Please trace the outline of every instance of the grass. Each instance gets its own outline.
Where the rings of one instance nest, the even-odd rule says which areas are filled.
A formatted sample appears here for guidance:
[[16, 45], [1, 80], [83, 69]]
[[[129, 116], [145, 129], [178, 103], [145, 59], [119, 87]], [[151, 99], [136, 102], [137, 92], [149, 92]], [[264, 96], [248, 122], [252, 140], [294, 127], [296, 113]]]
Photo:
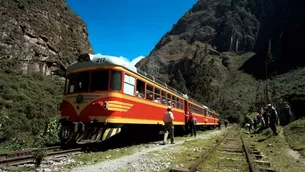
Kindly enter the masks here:
[[167, 172], [172, 168], [187, 168], [194, 164], [198, 158], [199, 158], [208, 150], [222, 137], [221, 135], [217, 135], [207, 139], [198, 139], [198, 138], [194, 140], [186, 141], [182, 144], [174, 147], [170, 147], [159, 151], [154, 151], [147, 154], [147, 157], [160, 160], [159, 164], [160, 163], [166, 163], [170, 164], [170, 167], [161, 169], [159, 171], [163, 172]]
[[[290, 148], [285, 139], [281, 134], [277, 136], [273, 135], [271, 129], [266, 129], [260, 134], [254, 134], [244, 135], [247, 145], [252, 144], [260, 151], [262, 152], [265, 157], [263, 160], [267, 160], [271, 163], [271, 167], [275, 168], [278, 171], [287, 171], [289, 168], [289, 171], [297, 172], [301, 172], [305, 171], [305, 168], [303, 164], [288, 154], [288, 152]], [[284, 129], [278, 126], [276, 127], [279, 131]]]
[[303, 118], [298, 120], [297, 120], [288, 125], [284, 128], [284, 134], [286, 139], [288, 143], [291, 148], [300, 152], [303, 157], [305, 157], [305, 122], [305, 118]]

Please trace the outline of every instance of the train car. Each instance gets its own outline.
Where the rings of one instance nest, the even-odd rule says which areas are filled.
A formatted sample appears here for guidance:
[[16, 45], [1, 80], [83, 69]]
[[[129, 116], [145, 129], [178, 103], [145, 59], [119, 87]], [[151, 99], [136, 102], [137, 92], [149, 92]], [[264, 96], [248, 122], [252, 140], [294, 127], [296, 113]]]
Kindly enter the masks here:
[[218, 114], [214, 111], [206, 106], [202, 105], [195, 100], [191, 99], [187, 99], [189, 100], [184, 100], [187, 102], [186, 107], [186, 112], [192, 112], [192, 113], [195, 117], [197, 119], [197, 123], [196, 127], [200, 129], [209, 128], [215, 128], [218, 122], [218, 118], [219, 114]]
[[112, 137], [125, 130], [130, 132], [145, 133], [150, 132], [158, 134], [163, 128], [163, 115], [168, 106], [171, 106], [175, 117], [174, 123], [175, 127], [175, 132], [183, 132], [185, 125], [185, 114], [192, 110], [198, 121], [197, 126], [216, 125], [218, 120], [215, 116], [211, 116], [216, 114], [208, 108], [201, 105], [175, 89], [138, 70], [130, 64], [119, 58], [97, 55], [84, 54], [78, 57], [77, 61], [70, 65], [67, 70], [64, 94], [62, 103], [60, 104], [61, 118], [61, 126], [60, 137], [63, 143], [71, 142], [82, 143], [102, 142]]

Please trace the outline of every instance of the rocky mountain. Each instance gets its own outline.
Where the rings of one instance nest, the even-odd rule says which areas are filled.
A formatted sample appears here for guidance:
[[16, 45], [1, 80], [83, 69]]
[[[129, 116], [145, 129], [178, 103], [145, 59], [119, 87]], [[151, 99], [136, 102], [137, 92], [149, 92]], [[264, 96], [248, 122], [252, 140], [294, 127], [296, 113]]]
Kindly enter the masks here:
[[92, 49], [88, 39], [88, 33], [85, 23], [69, 8], [64, 0], [0, 0], [0, 79], [0, 147], [9, 150], [18, 150], [25, 147], [38, 147], [58, 143], [58, 125], [57, 121], [59, 116], [58, 105], [62, 100], [63, 82], [60, 78], [47, 76], [54, 70], [62, 75], [62, 69], [75, 60], [77, 56], [83, 53], [92, 53]]
[[[303, 10], [305, 7], [305, 1], [301, 0], [295, 0], [291, 1], [285, 0], [275, 0], [270, 2], [270, 4], [266, 11], [264, 16], [260, 22], [260, 26], [256, 41], [256, 55], [244, 64], [241, 69], [259, 78], [265, 77], [265, 70], [260, 70], [265, 68], [265, 63], [269, 64], [268, 65], [268, 70], [267, 71], [268, 75], [273, 75], [282, 74], [298, 67], [304, 67], [305, 63], [303, 56], [303, 50], [305, 47], [305, 11]], [[267, 60], [265, 58], [268, 51], [269, 47], [269, 53]]]
[[64, 0], [0, 0], [0, 24], [1, 22], [0, 28], [1, 32], [0, 37], [0, 58], [2, 65], [2, 70], [11, 70], [12, 68], [21, 69], [25, 73], [34, 72], [38, 72], [49, 75], [54, 65], [56, 68], [67, 65], [73, 59], [78, 55], [82, 53], [92, 52], [92, 48], [88, 40], [88, 33], [85, 23], [69, 8]]
[[[266, 94], [264, 93], [265, 83], [257, 80], [262, 78], [265, 79], [265, 62], [268, 58], [268, 64], [267, 64], [269, 80], [271, 75], [277, 72], [289, 71], [297, 65], [301, 66], [305, 64], [303, 58], [300, 57], [302, 47], [305, 48], [304, 26], [305, 22], [304, 14], [305, 1], [299, 0], [292, 1], [284, 0], [200, 0], [173, 26], [172, 30], [166, 33], [147, 57], [141, 60], [136, 66], [142, 70], [178, 88], [196, 98], [200, 100], [207, 105], [212, 107], [227, 115], [234, 113], [239, 113], [244, 114], [255, 102], [266, 100]], [[272, 89], [276, 89], [276, 83], [273, 83]], [[287, 91], [283, 94], [273, 95], [279, 97], [283, 96]], [[282, 65], [283, 63], [288, 61], [291, 63]], [[281, 70], [284, 65], [285, 70]]]

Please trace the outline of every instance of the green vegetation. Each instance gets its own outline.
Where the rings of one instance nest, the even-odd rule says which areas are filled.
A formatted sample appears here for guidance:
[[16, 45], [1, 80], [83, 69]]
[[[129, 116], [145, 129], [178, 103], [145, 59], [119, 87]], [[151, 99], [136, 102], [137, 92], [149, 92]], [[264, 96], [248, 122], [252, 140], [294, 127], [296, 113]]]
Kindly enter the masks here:
[[[246, 141], [247, 145], [255, 145], [256, 148], [266, 157], [261, 160], [266, 160], [270, 162], [272, 167], [276, 169], [276, 171], [288, 171], [286, 170], [297, 172], [301, 172], [305, 171], [305, 167], [304, 166], [300, 161], [293, 158], [289, 150], [291, 150], [290, 149], [284, 137], [281, 133], [277, 136], [273, 135], [273, 134], [270, 128], [265, 130], [262, 133], [258, 134], [247, 134], [249, 135], [244, 134], [244, 137]], [[280, 131], [284, 128], [277, 126], [277, 129]]]
[[147, 155], [150, 158], [152, 158], [160, 160], [160, 163], [165, 163], [170, 162], [170, 165], [171, 164], [169, 168], [165, 168], [160, 170], [162, 172], [167, 172], [172, 168], [188, 168], [194, 164], [198, 159], [199, 158], [214, 145], [222, 138], [222, 134], [216, 136], [214, 136], [208, 139], [198, 139], [198, 138], [194, 140], [186, 141], [181, 145], [179, 145], [174, 147], [170, 147], [159, 151], [155, 151], [151, 152]]
[[61, 100], [63, 83], [60, 79], [56, 79], [36, 74], [30, 75], [20, 75], [14, 72], [8, 73], [0, 72], [0, 144], [3, 149], [0, 151], [21, 149], [27, 147], [37, 147], [49, 144], [53, 144], [58, 142], [58, 138], [57, 134], [59, 126], [57, 121], [59, 116], [58, 111], [58, 106]]
[[295, 150], [300, 152], [303, 157], [305, 157], [305, 122], [305, 118], [302, 118], [298, 120], [291, 123], [287, 126], [284, 129], [284, 133], [286, 140], [289, 144], [290, 147]]
[[250, 107], [254, 105], [256, 101], [256, 93], [257, 95], [256, 89], [257, 81], [252, 77], [246, 74], [239, 72], [232, 72], [232, 73], [227, 79], [226, 84], [221, 90], [218, 97], [218, 101], [216, 105], [215, 105], [219, 111], [223, 116], [223, 117], [228, 119], [232, 122], [241, 122], [244, 118], [245, 114], [248, 114]]

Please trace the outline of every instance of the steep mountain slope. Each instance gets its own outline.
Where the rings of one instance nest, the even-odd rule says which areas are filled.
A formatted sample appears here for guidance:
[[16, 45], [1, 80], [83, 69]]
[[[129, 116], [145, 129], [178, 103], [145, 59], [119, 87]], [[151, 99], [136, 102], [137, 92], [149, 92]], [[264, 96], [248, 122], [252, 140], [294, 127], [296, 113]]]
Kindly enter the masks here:
[[[0, 2], [0, 12], [1, 10], [0, 21], [1, 25], [0, 28], [1, 32], [0, 39], [0, 59], [2, 63], [2, 70], [6, 70], [12, 67], [10, 62], [14, 61], [14, 65], [19, 64], [18, 69], [23, 69], [23, 72], [40, 72], [46, 74], [50, 74], [51, 67], [52, 63], [45, 63], [55, 61], [65, 65], [78, 55], [85, 52], [92, 52], [90, 44], [88, 41], [88, 32], [85, 24], [66, 4], [65, 0], [43, 0], [39, 1], [33, 0], [4, 0]], [[17, 60], [24, 60], [24, 63], [17, 63]], [[29, 63], [25, 61], [33, 61]]]
[[[257, 54], [243, 65], [241, 69], [249, 73], [254, 75], [258, 78], [262, 78], [265, 77], [265, 70], [260, 70], [264, 68], [266, 61], [268, 64], [268, 75], [281, 74], [289, 71], [298, 67], [304, 67], [305, 63], [303, 56], [303, 50], [305, 46], [305, 10], [304, 12], [305, 5], [305, 1], [301, 0], [287, 1], [289, 0], [278, 0], [276, 1], [272, 1], [272, 6], [271, 10], [267, 11], [266, 15], [260, 23], [260, 27], [257, 38], [256, 49]], [[269, 55], [269, 59], [265, 61], [266, 54], [268, 51], [268, 47], [272, 55]]]
[[[218, 110], [225, 115], [230, 116], [237, 113], [242, 114], [246, 113], [255, 102], [263, 101], [267, 100], [264, 93], [264, 83], [255, 79], [261, 78], [265, 72], [265, 60], [271, 56], [274, 61], [282, 58], [299, 49], [289, 50], [282, 50], [287, 46], [291, 47], [290, 42], [287, 36], [292, 35], [298, 35], [292, 31], [297, 31], [301, 37], [291, 46], [300, 47], [299, 41], [304, 40], [303, 33], [300, 32], [304, 23], [301, 16], [296, 17], [295, 20], [289, 20], [299, 14], [304, 17], [302, 9], [303, 2], [299, 1], [288, 3], [288, 0], [200, 0], [173, 26], [172, 30], [165, 34], [148, 56], [140, 61], [137, 65], [140, 69], [176, 87], [196, 98], [200, 100], [207, 105]], [[273, 67], [268, 63], [268, 68], [271, 72]], [[274, 35], [286, 36], [280, 39]], [[294, 65], [291, 65], [287, 70], [291, 70]], [[271, 46], [269, 46], [269, 41], [272, 37]], [[247, 73], [253, 75], [254, 77], [249, 76]], [[280, 98], [283, 94], [277, 96]]]
[[18, 149], [25, 147], [34, 147], [46, 144], [55, 143], [58, 141], [58, 128], [57, 124], [58, 114], [58, 106], [62, 97], [63, 83], [62, 79], [58, 79], [50, 76], [43, 76], [50, 74], [51, 70], [59, 69], [76, 59], [77, 56], [82, 53], [92, 53], [92, 49], [88, 40], [88, 35], [86, 26], [82, 20], [74, 13], [70, 9], [64, 0], [0, 0], [0, 7], [0, 79], [0, 140], [1, 148]]

